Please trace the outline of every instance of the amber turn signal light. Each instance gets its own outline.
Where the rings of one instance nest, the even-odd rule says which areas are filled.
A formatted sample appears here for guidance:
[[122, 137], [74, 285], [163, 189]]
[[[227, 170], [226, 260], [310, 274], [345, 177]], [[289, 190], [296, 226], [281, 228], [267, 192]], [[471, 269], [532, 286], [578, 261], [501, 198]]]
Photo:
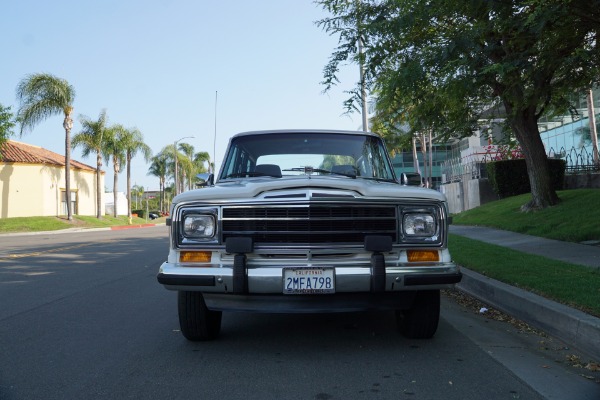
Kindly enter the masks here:
[[408, 250], [407, 253], [407, 257], [409, 262], [428, 262], [435, 261], [435, 262], [439, 261], [439, 255], [438, 251], [430, 250]]
[[211, 261], [211, 252], [205, 251], [181, 251], [179, 257], [180, 262], [201, 262], [205, 263]]

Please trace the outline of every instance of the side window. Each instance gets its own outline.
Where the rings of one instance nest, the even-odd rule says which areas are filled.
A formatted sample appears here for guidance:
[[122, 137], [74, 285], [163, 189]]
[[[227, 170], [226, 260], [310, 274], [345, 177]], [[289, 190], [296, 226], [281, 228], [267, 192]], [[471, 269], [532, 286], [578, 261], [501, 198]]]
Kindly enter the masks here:
[[229, 153], [223, 169], [221, 178], [223, 178], [232, 175], [235, 167], [235, 161], [238, 157], [237, 156], [239, 152], [239, 148], [235, 147], [231, 149]]
[[240, 147], [233, 147], [229, 152], [228, 157], [223, 170], [221, 178], [230, 177], [238, 177], [243, 176], [249, 171], [253, 171], [254, 163], [250, 156], [245, 150]]

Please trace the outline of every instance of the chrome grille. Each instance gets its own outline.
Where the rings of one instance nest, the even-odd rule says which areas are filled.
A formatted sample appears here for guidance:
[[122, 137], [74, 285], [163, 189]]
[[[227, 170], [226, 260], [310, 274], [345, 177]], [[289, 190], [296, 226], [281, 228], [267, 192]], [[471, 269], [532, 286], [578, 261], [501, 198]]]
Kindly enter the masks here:
[[374, 234], [391, 236], [393, 241], [397, 241], [397, 208], [393, 206], [356, 206], [301, 205], [297, 206], [247, 207], [246, 206], [230, 207], [224, 207], [222, 211], [222, 233], [224, 242], [228, 237], [237, 236], [253, 237], [254, 243], [291, 244], [363, 243], [365, 236]]

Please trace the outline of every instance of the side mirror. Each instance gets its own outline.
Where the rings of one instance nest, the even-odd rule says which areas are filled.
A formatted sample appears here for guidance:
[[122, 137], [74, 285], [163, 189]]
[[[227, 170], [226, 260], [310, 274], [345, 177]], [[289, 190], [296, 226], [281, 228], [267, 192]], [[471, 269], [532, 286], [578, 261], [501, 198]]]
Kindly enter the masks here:
[[401, 174], [400, 179], [400, 183], [405, 186], [422, 186], [422, 179], [420, 174], [418, 173], [406, 173], [406, 172]]
[[214, 185], [214, 174], [210, 173], [202, 173], [195, 176], [200, 181], [196, 183], [197, 188], [198, 187], [203, 187], [210, 186]]

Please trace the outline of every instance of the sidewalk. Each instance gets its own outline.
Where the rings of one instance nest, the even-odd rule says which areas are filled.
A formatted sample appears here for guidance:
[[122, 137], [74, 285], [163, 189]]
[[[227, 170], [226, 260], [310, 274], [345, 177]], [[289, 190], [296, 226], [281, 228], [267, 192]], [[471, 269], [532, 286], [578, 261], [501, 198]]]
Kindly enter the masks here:
[[600, 269], [600, 246], [587, 245], [553, 240], [511, 232], [490, 228], [475, 226], [451, 225], [450, 228], [451, 233], [493, 244], [508, 247], [512, 249], [574, 264], [577, 264]]
[[[595, 361], [600, 360], [600, 319], [577, 310], [503, 283], [463, 268], [463, 279], [457, 288], [506, 313], [531, 325], [539, 328], [593, 357]], [[493, 244], [574, 264], [582, 265], [600, 270], [600, 246], [571, 243], [547, 239], [489, 228], [472, 226], [450, 225], [450, 233]]]

